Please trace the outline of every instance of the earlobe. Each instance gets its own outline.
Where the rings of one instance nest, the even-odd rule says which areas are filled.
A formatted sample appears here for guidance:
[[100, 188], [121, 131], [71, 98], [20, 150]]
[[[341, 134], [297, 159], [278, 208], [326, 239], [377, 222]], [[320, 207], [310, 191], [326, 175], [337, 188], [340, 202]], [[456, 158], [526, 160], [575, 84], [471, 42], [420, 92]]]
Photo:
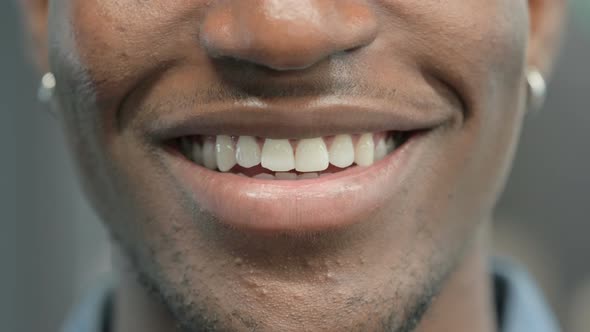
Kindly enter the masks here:
[[24, 22], [28, 32], [30, 48], [33, 61], [41, 72], [45, 72], [49, 71], [48, 44], [48, 0], [18, 0], [23, 13]]
[[567, 4], [567, 0], [528, 0], [528, 4], [530, 20], [530, 25], [529, 29], [530, 33], [527, 54], [527, 64], [529, 68], [537, 68], [545, 78], [549, 78], [551, 75], [556, 56], [560, 47]]

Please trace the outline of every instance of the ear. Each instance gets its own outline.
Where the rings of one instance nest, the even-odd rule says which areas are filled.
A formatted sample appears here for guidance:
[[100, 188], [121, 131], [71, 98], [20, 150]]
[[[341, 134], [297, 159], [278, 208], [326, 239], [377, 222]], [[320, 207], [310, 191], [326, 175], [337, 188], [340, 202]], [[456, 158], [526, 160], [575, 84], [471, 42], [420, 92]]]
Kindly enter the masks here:
[[24, 21], [28, 31], [29, 41], [33, 61], [41, 72], [45, 72], [49, 71], [48, 44], [48, 0], [18, 0], [23, 13]]
[[561, 36], [563, 32], [564, 22], [567, 5], [567, 0], [528, 0], [530, 19], [530, 37], [527, 58], [529, 66], [537, 68], [548, 79], [551, 75], [556, 56], [561, 45]]

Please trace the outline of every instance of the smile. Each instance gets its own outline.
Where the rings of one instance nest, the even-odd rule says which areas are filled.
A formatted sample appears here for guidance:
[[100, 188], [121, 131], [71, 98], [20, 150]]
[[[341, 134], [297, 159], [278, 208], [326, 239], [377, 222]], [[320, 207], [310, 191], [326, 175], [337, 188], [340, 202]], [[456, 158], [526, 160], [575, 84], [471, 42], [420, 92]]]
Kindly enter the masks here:
[[147, 130], [150, 136], [164, 145], [164, 165], [196, 210], [209, 214], [218, 222], [232, 229], [259, 234], [307, 234], [336, 230], [368, 220], [376, 213], [382, 211], [394, 202], [403, 204], [405, 183], [420, 167], [420, 163], [431, 151], [439, 137], [436, 133], [456, 117], [457, 111], [446, 104], [426, 108], [418, 107], [421, 103], [407, 103], [392, 110], [392, 103], [381, 102], [365, 103], [344, 102], [323, 107], [301, 107], [296, 110], [277, 104], [262, 108], [257, 105], [208, 105], [207, 109], [200, 112], [182, 109], [159, 113], [166, 115], [154, 118]]
[[369, 219], [370, 215], [384, 208], [390, 200], [400, 192], [401, 185], [411, 169], [408, 165], [414, 152], [428, 136], [428, 131], [402, 134], [383, 133], [373, 134], [341, 135], [325, 138], [295, 139], [266, 139], [249, 136], [234, 137], [223, 135], [218, 136], [188, 137], [179, 140], [177, 149], [171, 149], [170, 167], [176, 175], [180, 184], [187, 187], [197, 206], [213, 215], [217, 220], [233, 229], [260, 234], [309, 234], [337, 229]]
[[230, 136], [226, 135], [181, 137], [178, 141], [178, 148], [186, 158], [200, 166], [223, 173], [231, 173], [241, 176], [264, 180], [308, 180], [341, 172], [356, 167], [368, 167], [381, 160], [404, 144], [411, 135], [411, 132], [380, 132], [382, 133], [346, 134], [332, 136], [302, 139], [275, 139], [247, 136]]

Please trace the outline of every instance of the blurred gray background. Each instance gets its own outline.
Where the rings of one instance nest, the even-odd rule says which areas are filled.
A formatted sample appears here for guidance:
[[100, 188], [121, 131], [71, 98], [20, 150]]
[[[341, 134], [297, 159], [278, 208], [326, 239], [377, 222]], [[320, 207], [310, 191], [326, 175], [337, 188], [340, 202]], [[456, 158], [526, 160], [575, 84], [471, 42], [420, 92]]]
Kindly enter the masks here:
[[[1, 195], [0, 251], [2, 258], [0, 278], [0, 320], [3, 332], [56, 331], [67, 310], [100, 275], [108, 272], [110, 266], [106, 234], [82, 197], [57, 125], [36, 101], [38, 74], [31, 69], [14, 1], [5, 1], [0, 4], [0, 34], [2, 43], [0, 55], [0, 119], [1, 151], [5, 152], [0, 163]], [[590, 332], [590, 101], [590, 0], [578, 0], [575, 5], [561, 61], [552, 84], [547, 106], [539, 115], [528, 117], [520, 150], [509, 185], [498, 209], [495, 240], [499, 252], [516, 257], [526, 264], [540, 282], [566, 330], [570, 332]]]

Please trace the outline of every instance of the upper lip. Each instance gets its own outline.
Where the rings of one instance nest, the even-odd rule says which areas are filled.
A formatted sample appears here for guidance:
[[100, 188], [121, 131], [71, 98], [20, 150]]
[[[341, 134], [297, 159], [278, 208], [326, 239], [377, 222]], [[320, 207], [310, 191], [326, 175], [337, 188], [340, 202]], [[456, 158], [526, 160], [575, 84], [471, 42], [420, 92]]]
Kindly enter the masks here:
[[154, 121], [149, 121], [148, 130], [150, 136], [160, 141], [168, 140], [186, 136], [209, 135], [243, 135], [270, 138], [289, 138], [294, 139], [371, 132], [428, 130], [442, 125], [459, 112], [451, 103], [441, 98], [425, 98], [417, 100], [406, 98], [395, 98], [391, 100], [349, 100], [337, 97], [331, 98], [324, 97], [311, 102], [293, 102], [267, 103], [259, 100], [236, 103], [217, 103], [203, 106], [199, 111], [188, 109], [177, 109], [173, 112], [164, 112], [164, 116], [155, 115]]

